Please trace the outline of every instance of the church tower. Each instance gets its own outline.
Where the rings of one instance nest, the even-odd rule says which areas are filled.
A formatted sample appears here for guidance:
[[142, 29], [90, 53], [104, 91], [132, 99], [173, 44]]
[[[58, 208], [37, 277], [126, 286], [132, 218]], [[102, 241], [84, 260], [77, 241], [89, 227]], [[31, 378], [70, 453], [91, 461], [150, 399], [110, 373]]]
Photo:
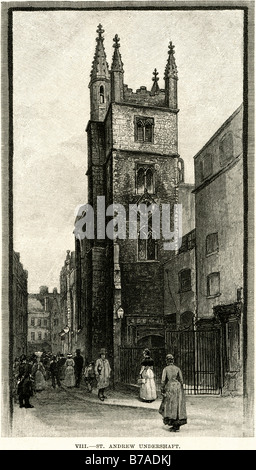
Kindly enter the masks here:
[[103, 35], [104, 31], [100, 23], [97, 30], [98, 36], [96, 39], [96, 48], [94, 58], [92, 63], [92, 67], [89, 86], [90, 90], [90, 102], [91, 112], [90, 116], [92, 121], [104, 121], [105, 116], [109, 105], [110, 99], [110, 76], [109, 71], [104, 45], [104, 39]]
[[[126, 210], [126, 237], [120, 236], [113, 241], [109, 237], [87, 241], [84, 260], [87, 307], [86, 312], [88, 327], [88, 336], [91, 342], [90, 353], [93, 360], [101, 347], [106, 347], [114, 370], [114, 382], [123, 379], [120, 367], [121, 354], [129, 354], [129, 348], [142, 347], [158, 348], [164, 346], [164, 329], [168, 319], [164, 318], [163, 265], [169, 258], [170, 253], [164, 249], [163, 240], [160, 235], [157, 239], [153, 233], [150, 207], [156, 203], [160, 209], [162, 204], [169, 204], [171, 211], [170, 220], [173, 221], [173, 208], [178, 196], [178, 143], [177, 70], [174, 54], [174, 46], [170, 43], [164, 77], [165, 89], [159, 88], [159, 72], [153, 67], [153, 83], [150, 91], [143, 85], [135, 91], [124, 84], [124, 70], [120, 50], [120, 39], [116, 34], [113, 41], [114, 49], [110, 72], [108, 66], [103, 41], [103, 30], [100, 24], [97, 31], [96, 47], [89, 84], [91, 104], [90, 120], [87, 127], [88, 143], [88, 203], [92, 205], [97, 215], [97, 196], [104, 196], [106, 209], [112, 204], [121, 204]], [[144, 204], [149, 210], [148, 231], [146, 239], [141, 239], [138, 232], [138, 238], [129, 238], [129, 226], [128, 221], [130, 205]], [[122, 352], [123, 347], [127, 347], [126, 352]]]

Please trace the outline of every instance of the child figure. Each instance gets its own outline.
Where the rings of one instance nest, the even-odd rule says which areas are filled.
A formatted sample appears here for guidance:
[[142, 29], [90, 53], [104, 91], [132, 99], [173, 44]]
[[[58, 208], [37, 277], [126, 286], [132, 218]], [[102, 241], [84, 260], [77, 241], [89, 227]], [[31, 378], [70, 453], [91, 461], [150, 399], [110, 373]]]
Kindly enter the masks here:
[[84, 378], [86, 385], [87, 383], [88, 392], [92, 392], [93, 387], [93, 383], [95, 379], [94, 365], [93, 361], [89, 362], [88, 366], [85, 367], [84, 374]]

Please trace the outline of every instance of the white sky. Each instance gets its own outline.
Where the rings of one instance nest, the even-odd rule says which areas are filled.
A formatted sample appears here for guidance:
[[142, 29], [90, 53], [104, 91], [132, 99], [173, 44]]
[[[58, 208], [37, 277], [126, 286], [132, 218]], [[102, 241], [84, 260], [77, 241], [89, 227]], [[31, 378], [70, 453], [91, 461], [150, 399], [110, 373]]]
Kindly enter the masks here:
[[164, 88], [163, 76], [168, 54], [168, 46], [171, 39], [175, 47], [175, 54], [178, 71], [178, 103], [180, 111], [178, 117], [179, 153], [185, 162], [185, 179], [189, 184], [194, 182], [193, 157], [214, 133], [242, 102], [243, 80], [243, 11], [134, 11], [66, 11], [14, 12], [13, 31], [14, 57], [14, 250], [21, 253], [21, 261], [29, 274], [29, 292], [38, 292], [40, 285], [49, 285], [50, 292], [55, 286], [59, 288], [59, 274], [65, 258], [67, 249], [74, 250], [74, 239], [73, 235], [75, 207], [86, 202], [87, 137], [85, 131], [90, 112], [89, 103], [89, 77], [96, 44], [96, 30], [99, 23], [103, 24], [107, 59], [110, 67], [113, 53], [113, 38], [116, 33], [120, 36], [120, 50], [124, 67], [124, 83], [134, 90], [143, 85], [151, 89], [153, 68], [159, 71], [159, 87]]

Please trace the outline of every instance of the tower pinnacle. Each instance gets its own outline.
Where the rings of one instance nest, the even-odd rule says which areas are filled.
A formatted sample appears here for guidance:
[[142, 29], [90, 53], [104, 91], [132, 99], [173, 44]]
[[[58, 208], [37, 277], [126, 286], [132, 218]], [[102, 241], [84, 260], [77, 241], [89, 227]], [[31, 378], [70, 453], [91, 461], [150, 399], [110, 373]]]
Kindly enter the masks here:
[[119, 41], [120, 43], [120, 39], [117, 34], [116, 34], [114, 38], [113, 39], [114, 43], [113, 45], [114, 51], [112, 63], [111, 71], [114, 71], [123, 72], [123, 64], [121, 59], [121, 55], [119, 50], [120, 46]]
[[124, 76], [123, 64], [119, 48], [120, 48], [120, 40], [117, 33], [113, 39], [114, 43], [113, 46], [114, 50], [111, 69], [111, 102], [118, 102], [123, 101], [124, 92], [123, 89], [123, 74]]
[[103, 44], [104, 40], [103, 33], [104, 33], [104, 29], [103, 29], [101, 24], [99, 24], [97, 30], [98, 36], [96, 39], [96, 48], [94, 56], [94, 59], [92, 63], [92, 68], [90, 76], [91, 77], [90, 86], [93, 81], [104, 78], [109, 79], [109, 69], [106, 57], [105, 49]]
[[174, 46], [170, 40], [169, 47], [167, 63], [165, 69], [164, 79], [165, 81], [165, 100], [166, 106], [173, 109], [177, 109], [177, 83], [178, 79], [176, 63], [174, 55], [175, 51], [174, 50]]
[[158, 78], [159, 72], [158, 74], [156, 67], [153, 72], [153, 77], [152, 79], [153, 83], [151, 91], [153, 93], [157, 93], [159, 91], [159, 87], [158, 83], [159, 77]]
[[165, 70], [165, 74], [164, 79], [173, 78], [177, 79], [177, 68], [176, 64], [175, 57], [174, 58], [175, 50], [174, 52], [175, 47], [172, 43], [171, 40], [169, 44], [168, 58]]

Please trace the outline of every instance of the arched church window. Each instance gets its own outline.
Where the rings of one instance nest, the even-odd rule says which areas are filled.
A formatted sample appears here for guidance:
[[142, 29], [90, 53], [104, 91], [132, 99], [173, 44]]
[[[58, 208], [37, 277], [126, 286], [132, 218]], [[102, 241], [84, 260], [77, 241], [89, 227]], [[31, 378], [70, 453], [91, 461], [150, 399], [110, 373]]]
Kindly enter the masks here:
[[[138, 260], [141, 261], [152, 261], [157, 259], [157, 245], [156, 241], [153, 237], [152, 224], [152, 214], [150, 211], [148, 214], [148, 224], [141, 228], [140, 229], [138, 233]], [[143, 232], [146, 238], [140, 238], [140, 236], [142, 232]]]
[[137, 126], [137, 140], [141, 142], [143, 142], [144, 138], [143, 123], [140, 121], [138, 121]]
[[147, 239], [141, 239], [138, 233], [138, 261], [152, 261], [157, 259], [157, 248], [156, 241], [157, 240], [153, 239], [152, 232], [153, 231], [149, 230]]
[[144, 192], [144, 169], [142, 168], [140, 168], [137, 173], [137, 190], [138, 194], [143, 194]]
[[179, 158], [178, 161], [178, 182], [180, 183], [184, 182], [184, 162], [182, 158]]
[[146, 188], [149, 193], [153, 193], [153, 173], [151, 169], [147, 169], [146, 172]]
[[147, 259], [150, 260], [155, 260], [156, 258], [156, 242], [153, 238], [152, 235], [152, 231], [150, 231], [148, 235], [147, 244]]
[[154, 175], [155, 171], [154, 169], [154, 165], [146, 164], [137, 164], [136, 175], [136, 190], [137, 194], [142, 194], [147, 191], [150, 195], [154, 193]]
[[145, 142], [152, 142], [152, 123], [148, 121], [146, 121], [145, 126], [145, 139], [144, 137]]
[[105, 101], [105, 96], [104, 87], [102, 84], [100, 87], [100, 102], [102, 105]]

